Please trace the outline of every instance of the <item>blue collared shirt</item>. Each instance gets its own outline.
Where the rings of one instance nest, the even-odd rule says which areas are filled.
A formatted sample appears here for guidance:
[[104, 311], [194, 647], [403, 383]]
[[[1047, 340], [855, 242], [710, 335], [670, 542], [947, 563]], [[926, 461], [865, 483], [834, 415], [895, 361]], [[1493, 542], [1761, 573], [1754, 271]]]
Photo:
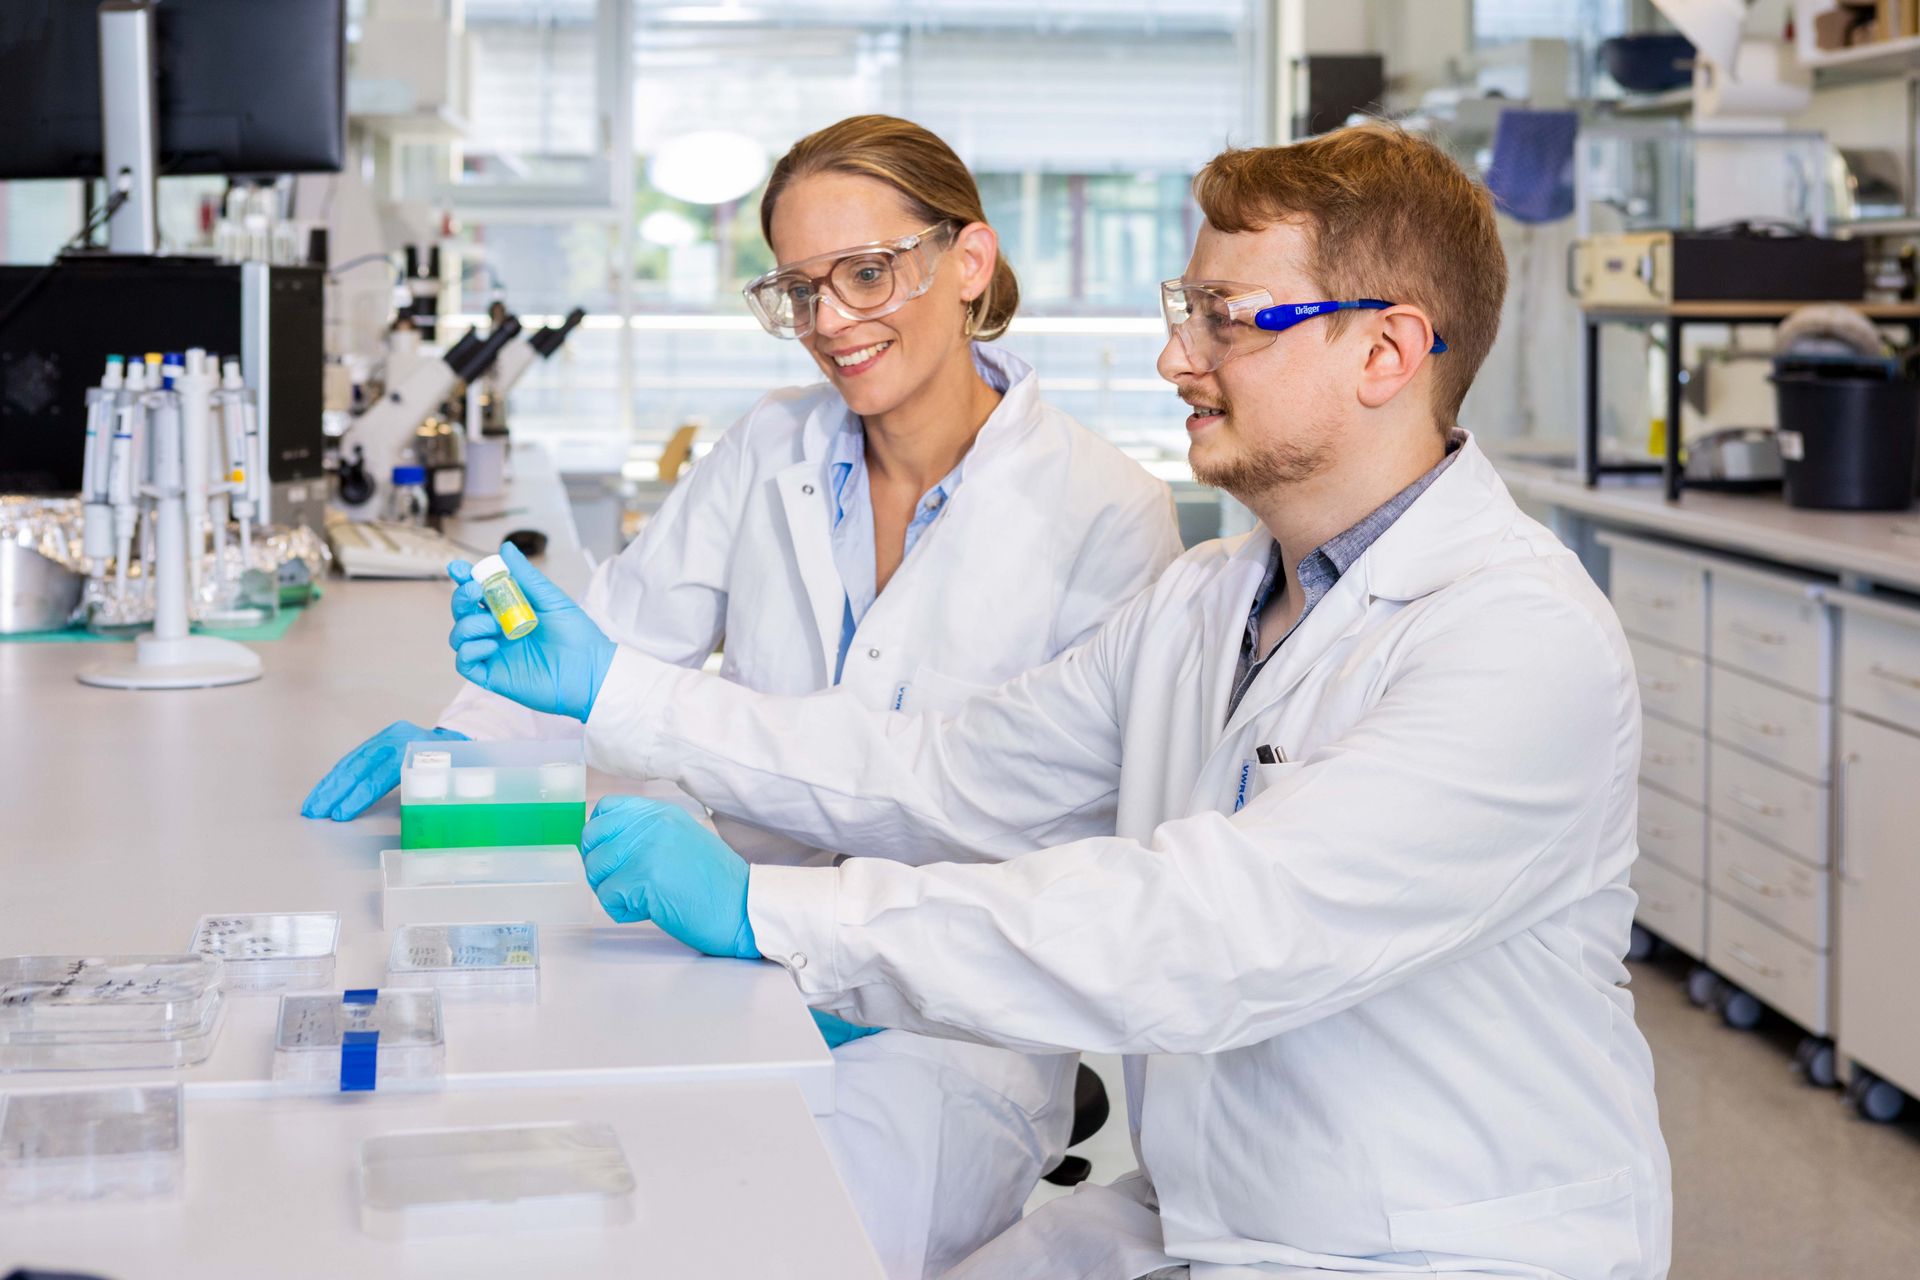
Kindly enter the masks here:
[[[836, 567], [846, 592], [842, 631], [833, 682], [839, 684], [855, 630], [877, 598], [876, 547], [863, 424], [857, 415], [849, 413], [831, 439], [826, 462], [826, 487], [832, 503], [831, 544]], [[947, 505], [961, 482], [966, 463], [965, 457], [951, 472], [921, 496], [905, 533], [902, 565]], [[975, 368], [994, 389], [1004, 394], [1010, 385], [1006, 375], [975, 354]]]
[[[1354, 563], [1435, 482], [1456, 457], [1464, 435], [1450, 437], [1445, 457], [1433, 468], [1358, 523], [1314, 549], [1298, 563], [1297, 571], [1304, 603], [1290, 636]], [[1267, 566], [1249, 610], [1227, 713], [1229, 721], [1267, 661], [1285, 644], [1285, 636], [1266, 657], [1259, 657], [1261, 615], [1278, 590], [1284, 590], [1282, 550], [1276, 540], [1270, 551]]]

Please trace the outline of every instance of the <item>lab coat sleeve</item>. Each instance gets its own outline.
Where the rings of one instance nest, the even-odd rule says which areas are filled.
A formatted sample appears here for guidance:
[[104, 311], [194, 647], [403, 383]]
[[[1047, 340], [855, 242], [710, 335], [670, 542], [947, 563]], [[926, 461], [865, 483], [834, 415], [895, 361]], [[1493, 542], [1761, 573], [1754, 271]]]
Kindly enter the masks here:
[[1054, 618], [1053, 652], [1064, 652], [1089, 638], [1120, 606], [1149, 587], [1183, 550], [1174, 505], [1169, 487], [1142, 472], [1126, 499], [1103, 510], [1088, 529], [1062, 527], [1059, 533], [1080, 543], [1071, 571], [1063, 578]]
[[1296, 764], [1270, 766], [1264, 789], [1240, 813], [1207, 812], [1161, 824], [1147, 840], [1087, 839], [1000, 864], [907, 867], [861, 858], [827, 869], [755, 868], [749, 886], [749, 917], [762, 952], [786, 965], [811, 1004], [855, 1021], [1035, 1050], [1197, 1054], [1235, 1050], [1328, 1016], [1421, 973], [1540, 925], [1625, 871], [1632, 842], [1602, 839], [1609, 802], [1631, 787], [1638, 754], [1638, 700], [1621, 658], [1596, 621], [1567, 601], [1538, 592], [1529, 600], [1471, 599], [1434, 625], [1410, 628], [1403, 663], [1352, 729]]
[[760, 694], [703, 672], [680, 669], [623, 646], [613, 662], [585, 728], [589, 763], [606, 771], [674, 780], [714, 810], [817, 846], [916, 864], [952, 858], [1001, 859], [1097, 831], [1112, 832], [1120, 750], [1119, 675], [1129, 666], [1150, 597], [1141, 595], [1085, 644], [995, 690], [970, 699], [952, 716], [874, 711], [831, 690], [796, 698]]
[[[581, 604], [610, 637], [668, 663], [698, 667], [714, 650], [724, 629], [728, 578], [744, 492], [748, 452], [744, 446], [753, 422], [751, 413], [727, 433], [670, 493], [666, 501], [626, 550], [596, 568]], [[467, 683], [436, 723], [477, 739], [581, 737], [582, 726], [571, 718], [535, 712]]]

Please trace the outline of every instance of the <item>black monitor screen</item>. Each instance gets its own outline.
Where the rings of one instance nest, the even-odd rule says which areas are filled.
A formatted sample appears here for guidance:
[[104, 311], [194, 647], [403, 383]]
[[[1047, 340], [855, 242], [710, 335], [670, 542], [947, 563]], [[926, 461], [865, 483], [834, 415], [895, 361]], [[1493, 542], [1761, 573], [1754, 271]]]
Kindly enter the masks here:
[[[343, 163], [345, 139], [345, 0], [160, 0], [156, 7], [160, 160], [163, 174], [254, 174], [337, 171]], [[0, 0], [0, 178], [96, 177], [103, 169], [97, 0]]]

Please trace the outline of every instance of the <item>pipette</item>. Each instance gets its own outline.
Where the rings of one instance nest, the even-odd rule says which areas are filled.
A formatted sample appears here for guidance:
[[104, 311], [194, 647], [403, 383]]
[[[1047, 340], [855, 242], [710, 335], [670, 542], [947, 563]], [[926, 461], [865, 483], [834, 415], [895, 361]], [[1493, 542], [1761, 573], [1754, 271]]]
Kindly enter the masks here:
[[126, 369], [124, 383], [114, 402], [114, 427], [109, 460], [108, 499], [111, 510], [115, 550], [116, 596], [124, 602], [135, 529], [139, 511], [137, 476], [140, 459], [140, 438], [144, 433], [147, 365], [143, 363], [130, 363]]
[[261, 453], [257, 403], [242, 376], [238, 359], [230, 359], [225, 362], [219, 400], [230, 468], [228, 476], [233, 514], [239, 524], [242, 568], [250, 563], [250, 538], [252, 521], [261, 511], [265, 478], [265, 460]]
[[119, 355], [108, 356], [101, 385], [87, 390], [86, 452], [83, 463], [83, 549], [92, 579], [100, 580], [113, 553], [113, 515], [109, 485], [117, 400], [125, 378], [125, 359]]

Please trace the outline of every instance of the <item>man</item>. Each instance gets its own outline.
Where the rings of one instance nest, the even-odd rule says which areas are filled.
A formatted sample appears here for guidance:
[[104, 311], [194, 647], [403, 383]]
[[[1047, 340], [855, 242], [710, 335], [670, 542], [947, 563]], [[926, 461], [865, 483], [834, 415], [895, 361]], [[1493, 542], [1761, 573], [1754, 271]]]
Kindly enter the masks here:
[[1185, 276], [1165, 288], [1170, 337], [1159, 367], [1188, 403], [1193, 471], [1245, 501], [1262, 525], [1246, 538], [1194, 548], [1086, 644], [943, 717], [866, 713], [842, 699], [770, 699], [609, 646], [557, 591], [532, 582], [545, 647], [501, 643], [462, 586], [452, 640], [467, 678], [534, 703], [556, 679], [590, 681], [589, 756], [604, 769], [677, 779], [709, 805], [835, 848], [889, 854], [810, 869], [747, 867], [687, 815], [636, 801], [604, 802], [583, 839], [587, 873], [616, 919], [648, 919], [703, 950], [778, 960], [816, 1007], [852, 1020], [1009, 1046], [1125, 1052], [1137, 1174], [1047, 1205], [960, 1266], [966, 1280], [1192, 1277], [1475, 1275], [1651, 1280], [1667, 1272], [1671, 1197], [1647, 1051], [1625, 990], [1639, 741], [1636, 686], [1617, 620], [1572, 555], [1518, 509], [1455, 415], [1496, 331], [1506, 272], [1487, 195], [1436, 148], [1388, 126], [1365, 126], [1288, 147], [1226, 152], [1194, 184], [1206, 220]]

